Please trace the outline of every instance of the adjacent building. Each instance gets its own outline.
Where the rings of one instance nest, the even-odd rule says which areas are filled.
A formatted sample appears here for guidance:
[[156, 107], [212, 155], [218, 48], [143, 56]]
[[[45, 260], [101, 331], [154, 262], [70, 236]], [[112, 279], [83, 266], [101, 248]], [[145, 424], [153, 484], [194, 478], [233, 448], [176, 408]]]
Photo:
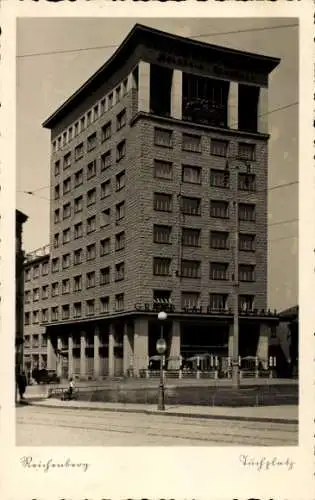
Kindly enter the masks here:
[[[137, 24], [112, 57], [43, 124], [51, 133], [51, 197], [49, 254], [26, 264], [26, 290], [30, 302], [25, 304], [26, 342], [37, 343], [33, 335], [42, 336], [47, 344], [47, 368], [56, 368], [62, 376], [98, 377], [126, 373], [131, 368], [137, 373], [148, 365], [148, 357], [154, 354], [161, 327], [157, 319], [158, 310], [165, 310], [168, 315], [162, 326], [168, 347], [167, 356], [173, 358], [206, 352], [221, 356], [231, 355], [233, 344], [233, 313], [234, 279], [239, 276], [240, 352], [241, 356], [256, 355], [267, 361], [270, 334], [279, 319], [267, 310], [267, 231], [268, 127], [268, 76], [279, 64], [279, 59], [229, 49], [186, 39]], [[238, 240], [238, 266], [235, 270], [234, 246]], [[36, 266], [49, 271], [44, 277], [40, 270], [32, 275]]]
[[28, 217], [22, 212], [16, 209], [16, 248], [15, 252], [16, 256], [16, 260], [15, 269], [16, 277], [15, 281], [16, 285], [16, 309], [15, 344], [15, 364], [16, 374], [21, 372], [23, 368], [23, 349], [24, 327], [24, 316], [23, 312], [24, 308], [24, 271], [23, 267], [24, 259], [24, 254], [22, 242], [23, 224], [27, 221]]

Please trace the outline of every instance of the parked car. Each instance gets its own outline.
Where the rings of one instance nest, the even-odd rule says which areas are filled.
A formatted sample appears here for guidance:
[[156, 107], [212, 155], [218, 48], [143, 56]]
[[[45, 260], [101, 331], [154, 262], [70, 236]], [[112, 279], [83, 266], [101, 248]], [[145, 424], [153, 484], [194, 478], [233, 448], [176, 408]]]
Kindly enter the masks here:
[[52, 370], [40, 369], [42, 370], [34, 370], [32, 374], [33, 377], [37, 383], [37, 384], [41, 384], [60, 383], [60, 379], [57, 375], [56, 371]]

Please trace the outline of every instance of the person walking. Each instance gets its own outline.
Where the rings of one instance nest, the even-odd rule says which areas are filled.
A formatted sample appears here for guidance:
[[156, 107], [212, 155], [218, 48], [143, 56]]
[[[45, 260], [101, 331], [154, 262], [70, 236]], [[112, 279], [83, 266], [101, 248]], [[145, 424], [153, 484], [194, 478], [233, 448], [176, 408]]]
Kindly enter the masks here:
[[20, 401], [23, 401], [24, 399], [24, 394], [26, 389], [27, 383], [26, 374], [25, 376], [24, 370], [22, 373], [18, 375], [18, 387], [20, 399]]
[[69, 381], [69, 399], [72, 399], [73, 398], [74, 388], [74, 383], [73, 378], [70, 378]]

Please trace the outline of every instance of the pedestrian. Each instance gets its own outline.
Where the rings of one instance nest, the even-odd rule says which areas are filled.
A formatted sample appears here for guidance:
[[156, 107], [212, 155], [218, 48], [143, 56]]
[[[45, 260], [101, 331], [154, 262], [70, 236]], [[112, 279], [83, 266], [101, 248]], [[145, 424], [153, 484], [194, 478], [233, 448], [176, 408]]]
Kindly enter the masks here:
[[69, 395], [69, 399], [72, 399], [73, 394], [74, 390], [74, 383], [73, 378], [70, 378], [69, 381], [69, 391], [68, 389]]
[[19, 393], [20, 397], [20, 401], [24, 400], [24, 395], [26, 388], [27, 384], [27, 380], [24, 371], [22, 373], [18, 375], [18, 381], [17, 379]]

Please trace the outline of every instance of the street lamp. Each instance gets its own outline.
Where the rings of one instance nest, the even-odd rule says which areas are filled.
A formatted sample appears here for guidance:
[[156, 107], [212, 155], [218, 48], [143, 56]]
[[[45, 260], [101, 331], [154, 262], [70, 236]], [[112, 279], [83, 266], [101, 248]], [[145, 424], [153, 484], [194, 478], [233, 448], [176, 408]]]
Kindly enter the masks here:
[[165, 392], [164, 387], [163, 364], [163, 356], [167, 348], [166, 343], [163, 337], [163, 321], [167, 319], [167, 315], [164, 311], [158, 312], [158, 320], [161, 321], [161, 337], [157, 341], [156, 345], [156, 349], [160, 357], [160, 380], [159, 389], [158, 406], [158, 410], [165, 411]]

